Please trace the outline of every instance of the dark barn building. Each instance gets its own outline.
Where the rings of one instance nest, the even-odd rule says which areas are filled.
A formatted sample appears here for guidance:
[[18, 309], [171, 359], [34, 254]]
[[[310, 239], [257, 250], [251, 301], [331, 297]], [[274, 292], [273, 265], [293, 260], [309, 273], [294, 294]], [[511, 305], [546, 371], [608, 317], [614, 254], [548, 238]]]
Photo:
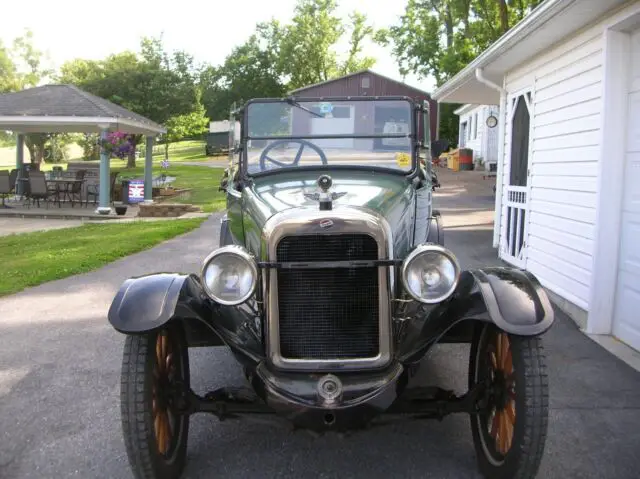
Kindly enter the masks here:
[[431, 141], [437, 140], [438, 131], [437, 102], [426, 92], [374, 72], [370, 70], [363, 70], [342, 77], [311, 85], [294, 90], [289, 93], [299, 97], [353, 96], [407, 96], [419, 102], [429, 101], [430, 107]]

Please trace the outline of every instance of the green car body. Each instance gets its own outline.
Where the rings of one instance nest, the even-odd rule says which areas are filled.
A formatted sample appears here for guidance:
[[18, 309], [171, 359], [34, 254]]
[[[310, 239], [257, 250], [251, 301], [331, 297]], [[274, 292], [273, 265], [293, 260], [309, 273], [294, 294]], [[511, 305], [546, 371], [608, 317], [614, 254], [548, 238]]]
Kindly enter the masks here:
[[[429, 138], [417, 138], [418, 124], [428, 119], [428, 110], [406, 97], [272, 98], [253, 100], [234, 113], [241, 121], [241, 137], [231, 139], [230, 164], [220, 186], [227, 194], [227, 212], [221, 220], [219, 246], [204, 260], [199, 274], [157, 273], [126, 280], [109, 308], [109, 324], [128, 337], [127, 348], [143, 344], [148, 352], [133, 369], [126, 363], [123, 375], [137, 395], [151, 387], [165, 392], [161, 404], [182, 422], [195, 412], [209, 412], [222, 419], [250, 414], [274, 414], [299, 428], [317, 431], [344, 431], [365, 428], [384, 416], [427, 418], [458, 412], [470, 413], [480, 468], [487, 477], [535, 477], [544, 440], [547, 411], [536, 407], [547, 400], [540, 336], [551, 327], [555, 316], [545, 292], [532, 273], [510, 268], [461, 269], [453, 252], [445, 248], [440, 217], [432, 208], [434, 182], [428, 152]], [[193, 392], [184, 376], [155, 383], [157, 372], [150, 366], [166, 349], [160, 335], [166, 335], [188, 364], [188, 347], [228, 347], [242, 368], [250, 388], [240, 393], [235, 388], [221, 388], [201, 397]], [[469, 389], [462, 397], [438, 388], [410, 388], [411, 379], [422, 359], [436, 344], [446, 342], [471, 343]], [[151, 424], [148, 409], [157, 409], [157, 402], [138, 413], [127, 407], [124, 431], [132, 464], [138, 468], [140, 447], [153, 448], [154, 439], [139, 424]], [[156, 475], [143, 477], [178, 477], [187, 439], [176, 438], [178, 460], [159, 447]], [[139, 405], [139, 396], [123, 395], [124, 404]], [[522, 417], [506, 440], [507, 422]], [[502, 420], [499, 433], [495, 426], [498, 412]]]

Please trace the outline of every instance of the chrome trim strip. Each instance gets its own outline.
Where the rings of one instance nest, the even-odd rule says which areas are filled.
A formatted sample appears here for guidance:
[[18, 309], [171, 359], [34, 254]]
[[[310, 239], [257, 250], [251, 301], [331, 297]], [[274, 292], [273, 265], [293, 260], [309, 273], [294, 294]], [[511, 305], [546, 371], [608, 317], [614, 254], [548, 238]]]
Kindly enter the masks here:
[[[265, 224], [263, 230], [261, 260], [273, 262], [277, 261], [276, 251], [279, 241], [285, 236], [312, 234], [368, 234], [376, 240], [378, 247], [378, 259], [383, 260], [393, 259], [393, 240], [390, 226], [383, 217], [367, 209], [347, 206], [340, 206], [332, 210], [322, 211], [312, 207], [295, 208], [286, 210], [271, 217]], [[268, 269], [264, 281], [267, 318], [266, 350], [268, 361], [275, 367], [288, 370], [335, 371], [368, 368], [372, 369], [386, 367], [392, 359], [391, 298], [395, 268], [391, 266], [378, 266], [379, 302], [379, 354], [373, 357], [351, 359], [309, 360], [283, 358], [280, 351], [277, 271]], [[320, 226], [320, 221], [331, 219], [333, 224], [330, 228]]]

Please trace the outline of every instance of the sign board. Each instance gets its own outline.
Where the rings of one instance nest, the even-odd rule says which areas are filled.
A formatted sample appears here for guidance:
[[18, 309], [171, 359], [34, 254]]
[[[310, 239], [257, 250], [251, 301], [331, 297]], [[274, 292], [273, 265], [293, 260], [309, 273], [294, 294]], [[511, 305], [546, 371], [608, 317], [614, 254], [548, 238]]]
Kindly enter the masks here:
[[333, 109], [333, 105], [330, 103], [324, 102], [320, 104], [320, 112], [323, 114], [327, 114], [331, 113]]
[[144, 180], [132, 180], [129, 182], [128, 193], [128, 201], [130, 204], [144, 201]]

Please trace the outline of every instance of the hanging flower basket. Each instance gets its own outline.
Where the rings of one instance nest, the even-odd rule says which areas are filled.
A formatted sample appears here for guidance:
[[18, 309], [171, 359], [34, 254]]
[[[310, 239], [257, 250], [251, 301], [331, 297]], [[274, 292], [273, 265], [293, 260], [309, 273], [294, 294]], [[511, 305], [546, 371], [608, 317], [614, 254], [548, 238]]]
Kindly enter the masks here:
[[110, 158], [118, 158], [123, 159], [129, 156], [129, 154], [135, 151], [135, 147], [130, 141], [130, 135], [123, 132], [109, 132], [105, 139], [100, 139], [99, 143], [102, 149], [108, 154]]

